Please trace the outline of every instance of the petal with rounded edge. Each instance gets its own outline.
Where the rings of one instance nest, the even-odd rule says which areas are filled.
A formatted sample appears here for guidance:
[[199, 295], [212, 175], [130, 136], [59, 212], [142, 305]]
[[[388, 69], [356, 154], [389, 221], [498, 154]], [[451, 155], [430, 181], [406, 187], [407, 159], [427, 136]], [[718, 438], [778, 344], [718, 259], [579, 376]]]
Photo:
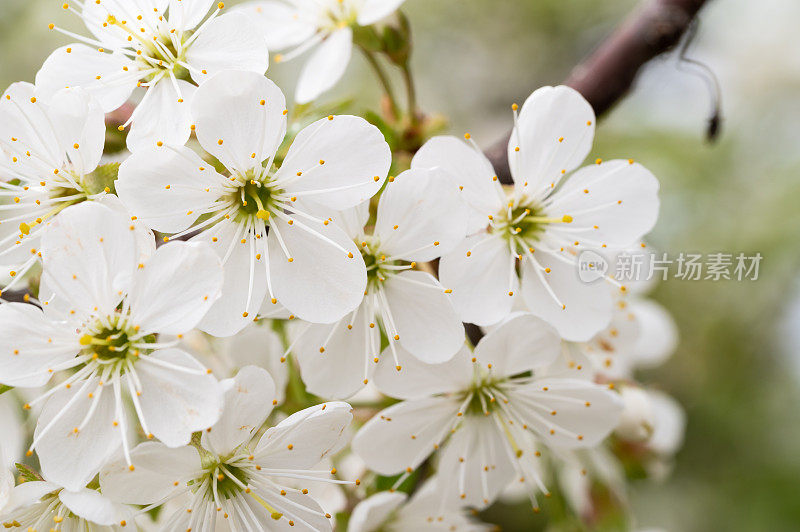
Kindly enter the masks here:
[[616, 248], [625, 247], [639, 243], [642, 237], [654, 227], [659, 213], [659, 182], [646, 168], [632, 161], [614, 160], [582, 168], [569, 177], [562, 187], [549, 198], [550, 203], [546, 210], [549, 216], [559, 218], [568, 215], [573, 218], [570, 224], [552, 224], [552, 234], [559, 236], [569, 242], [575, 240], [599, 248], [605, 245]]
[[[298, 217], [294, 218], [291, 226], [283, 218], [271, 219], [267, 245], [269, 253], [271, 285], [276, 298], [289, 310], [304, 320], [316, 323], [332, 323], [355, 309], [362, 301], [367, 279], [364, 262], [353, 241], [339, 228], [334, 224], [325, 225]], [[279, 238], [283, 240], [284, 250]]]
[[121, 200], [130, 212], [153, 229], [168, 233], [175, 233], [189, 228], [202, 213], [213, 205], [223, 192], [224, 177], [219, 174], [188, 147], [153, 147], [139, 150], [120, 165], [116, 189]]
[[[121, 431], [127, 424], [117, 416], [114, 392], [108, 384], [100, 387], [98, 379], [92, 379], [80, 385], [75, 385], [70, 389], [61, 389], [50, 397], [45, 404], [37, 422], [34, 439], [41, 438], [36, 447], [43, 476], [67, 489], [75, 491], [84, 488], [100, 469], [120, 448], [123, 437], [128, 437]], [[93, 412], [90, 407], [94, 401], [95, 405]]]
[[196, 90], [195, 86], [186, 81], [178, 80], [174, 83], [167, 78], [163, 78], [154, 85], [147, 89], [147, 94], [133, 112], [133, 123], [126, 140], [127, 146], [131, 152], [156, 146], [160, 143], [176, 146], [182, 146], [189, 140], [192, 130], [191, 101]]
[[[536, 259], [543, 270], [536, 271], [537, 266], [526, 260], [522, 263], [522, 293], [525, 303], [530, 311], [554, 327], [565, 340], [572, 341], [588, 341], [597, 333], [607, 327], [612, 317], [612, 295], [608, 285], [603, 281], [585, 283], [578, 277], [577, 264], [567, 264], [544, 253], [537, 253]], [[544, 281], [549, 285], [550, 290], [545, 286]]]
[[311, 102], [330, 89], [342, 78], [351, 58], [353, 42], [353, 33], [350, 26], [337, 30], [328, 35], [307, 61], [300, 74], [295, 94], [295, 99], [298, 104], [303, 104]]
[[68, 300], [78, 309], [91, 313], [96, 306], [101, 312], [113, 312], [126, 291], [138, 257], [135, 230], [126, 216], [96, 202], [84, 202], [65, 209], [55, 216], [43, 233], [41, 249], [46, 284], [59, 296]]
[[594, 137], [595, 117], [593, 109], [580, 93], [569, 87], [563, 86], [551, 87], [541, 87], [533, 92], [523, 105], [509, 143], [508, 154], [511, 171], [517, 189], [536, 193], [552, 183], [558, 183], [564, 173], [572, 171], [582, 163], [591, 149]]
[[305, 469], [315, 466], [327, 456], [334, 454], [346, 444], [346, 438], [342, 435], [352, 420], [352, 408], [349, 404], [341, 402], [330, 402], [304, 409], [293, 414], [265, 432], [258, 442], [255, 453], [255, 462], [265, 468], [290, 469]]
[[454, 307], [450, 296], [434, 277], [427, 272], [415, 271], [406, 271], [388, 278], [383, 285], [383, 293], [388, 304], [388, 311], [396, 328], [393, 332], [398, 336], [400, 344], [409, 352], [421, 360], [430, 363], [440, 363], [451, 359], [464, 343], [464, 327]]
[[473, 352], [478, 364], [490, 366], [493, 374], [501, 376], [511, 376], [548, 365], [556, 359], [561, 352], [561, 338], [553, 328], [532, 314], [524, 313], [517, 313], [512, 315], [491, 331], [478, 342]]
[[223, 392], [217, 380], [211, 375], [189, 354], [179, 349], [170, 348], [156, 351], [149, 355], [142, 355], [136, 363], [136, 371], [141, 387], [138, 399], [147, 428], [156, 437], [169, 447], [176, 447], [190, 443], [193, 432], [211, 427], [220, 418], [223, 402]]
[[137, 64], [120, 53], [107, 53], [83, 44], [74, 43], [57, 49], [48, 57], [36, 75], [36, 92], [46, 99], [67, 87], [81, 87], [96, 98], [105, 112], [113, 111], [124, 104], [136, 88], [139, 80]]
[[412, 169], [402, 173], [387, 185], [380, 198], [375, 229], [375, 235], [380, 237], [381, 251], [391, 256], [411, 261], [430, 261], [453, 250], [466, 236], [468, 211], [462, 193], [441, 169]]
[[199, 37], [191, 44], [186, 52], [186, 60], [193, 68], [191, 72], [192, 77], [199, 85], [218, 73], [232, 70], [252, 72], [261, 75], [267, 70], [269, 62], [269, 54], [266, 40], [261, 29], [257, 27], [253, 20], [244, 13], [234, 11], [220, 16], [205, 26]]
[[183, 490], [187, 482], [199, 476], [202, 472], [202, 466], [199, 454], [195, 448], [189, 446], [174, 448], [170, 448], [160, 442], [143, 442], [131, 451], [131, 463], [134, 467], [132, 471], [124, 460], [118, 460], [104, 466], [100, 473], [99, 480], [102, 493], [112, 500], [128, 504], [148, 505], [165, 499], [176, 490], [176, 482]]
[[192, 113], [195, 121], [197, 138], [203, 148], [218, 159], [230, 170], [243, 174], [248, 170], [257, 167], [276, 152], [286, 133], [287, 121], [284, 113], [286, 106], [284, 95], [275, 83], [258, 73], [241, 71], [223, 71], [207, 81], [197, 90], [192, 103]]
[[453, 304], [464, 322], [473, 323], [483, 326], [495, 324], [504, 318], [511, 312], [513, 300], [509, 293], [516, 293], [519, 282], [516, 271], [511, 272], [510, 261], [514, 260], [505, 241], [493, 235], [480, 233], [466, 239], [452, 251], [441, 258], [438, 278], [445, 289], [451, 289]]
[[402, 363], [402, 368], [399, 372], [396, 367], [389, 348], [384, 351], [375, 371], [375, 383], [379, 390], [388, 396], [400, 399], [418, 399], [440, 394], [454, 393], [468, 389], [472, 383], [473, 369], [470, 362], [471, 354], [466, 346], [462, 345], [461, 350], [449, 361], [437, 364], [431, 364], [423, 362], [398, 348], [399, 353], [406, 355], [401, 357]]
[[222, 414], [217, 422], [210, 430], [203, 433], [203, 446], [220, 455], [230, 454], [240, 445], [247, 443], [271, 413], [275, 396], [275, 384], [269, 373], [264, 369], [254, 366], [244, 366], [233, 379], [227, 379], [221, 382], [224, 391], [224, 405]]
[[353, 438], [352, 449], [360, 458], [364, 460], [369, 468], [383, 475], [394, 475], [418, 467], [450, 433], [451, 428], [454, 424], [459, 407], [459, 400], [446, 397], [431, 397], [405, 401], [385, 409], [368, 421]]
[[436, 136], [427, 141], [413, 157], [411, 168], [438, 168], [447, 173], [450, 179], [459, 186], [470, 209], [468, 228], [470, 234], [487, 227], [487, 215], [493, 215], [502, 210], [506, 200], [491, 163], [484, 154], [456, 137], [450, 136]]
[[388, 16], [397, 10], [406, 0], [366, 0], [359, 10], [357, 20], [360, 25], [364, 26], [372, 24]]
[[363, 203], [379, 191], [391, 165], [391, 151], [382, 133], [375, 127], [362, 118], [348, 115], [339, 115], [321, 119], [300, 130], [275, 177], [286, 181], [286, 192], [308, 201], [313, 201], [333, 210], [343, 210]]
[[52, 375], [52, 369], [60, 364], [68, 362], [77, 354], [80, 349], [77, 335], [66, 325], [60, 326], [47, 318], [40, 309], [33, 305], [20, 303], [7, 303], [0, 306], [0, 382], [8, 386], [21, 387], [36, 387], [46, 384]]

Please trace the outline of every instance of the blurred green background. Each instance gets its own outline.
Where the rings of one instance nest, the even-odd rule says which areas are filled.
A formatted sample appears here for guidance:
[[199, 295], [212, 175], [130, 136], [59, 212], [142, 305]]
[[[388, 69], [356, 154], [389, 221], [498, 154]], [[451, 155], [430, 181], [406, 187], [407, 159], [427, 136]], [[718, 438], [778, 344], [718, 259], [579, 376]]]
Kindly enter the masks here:
[[[662, 181], [661, 219], [649, 242], [656, 248], [674, 255], [680, 252], [763, 254], [759, 281], [696, 282], [671, 280], [659, 285], [653, 295], [673, 312], [682, 333], [677, 354], [664, 367], [642, 374], [641, 379], [677, 397], [688, 412], [687, 438], [671, 477], [666, 482], [633, 481], [630, 493], [636, 529], [658, 528], [673, 531], [800, 530], [800, 298], [800, 55], [800, 3], [794, 0], [711, 0], [702, 14], [699, 34], [689, 54], [708, 63], [722, 82], [723, 134], [716, 145], [703, 142], [711, 102], [703, 81], [678, 69], [675, 56], [660, 58], [644, 70], [630, 96], [605, 117], [597, 131], [596, 157], [633, 157], [651, 169]], [[510, 103], [521, 102], [537, 86], [558, 83], [638, 2], [625, 0], [408, 0], [405, 9], [413, 25], [415, 50], [413, 60], [423, 109], [449, 116], [454, 134], [469, 130], [478, 143], [489, 146], [511, 126]], [[16, 80], [31, 80], [48, 53], [68, 39], [46, 28], [50, 21], [80, 31], [79, 21], [61, 9], [61, 0], [0, 0], [0, 84], [4, 87]], [[355, 96], [364, 110], [378, 103], [379, 91], [361, 57], [355, 58], [345, 80], [327, 99]], [[526, 507], [493, 512], [505, 530], [537, 530], [543, 524]], [[299, 63], [273, 66], [268, 74], [289, 92]]]

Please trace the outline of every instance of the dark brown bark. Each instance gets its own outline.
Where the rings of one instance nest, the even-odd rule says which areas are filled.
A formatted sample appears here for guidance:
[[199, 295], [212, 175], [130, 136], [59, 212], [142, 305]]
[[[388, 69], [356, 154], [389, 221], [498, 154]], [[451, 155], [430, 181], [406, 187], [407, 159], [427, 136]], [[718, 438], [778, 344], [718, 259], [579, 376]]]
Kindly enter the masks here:
[[[689, 28], [696, 15], [707, 0], [645, 0], [634, 10], [612, 34], [581, 63], [573, 69], [565, 84], [578, 90], [593, 107], [598, 117], [607, 111], [628, 92], [642, 66], [655, 57], [675, 47]], [[486, 151], [500, 180], [505, 183], [512, 183], [506, 154], [510, 134]]]

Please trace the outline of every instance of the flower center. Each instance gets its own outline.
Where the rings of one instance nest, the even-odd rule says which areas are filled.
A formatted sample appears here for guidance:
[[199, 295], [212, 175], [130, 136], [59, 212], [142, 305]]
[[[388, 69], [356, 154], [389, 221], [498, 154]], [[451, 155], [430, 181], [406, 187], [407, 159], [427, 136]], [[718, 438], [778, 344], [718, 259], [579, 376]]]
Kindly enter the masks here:
[[364, 236], [360, 242], [356, 240], [356, 245], [360, 251], [367, 269], [368, 288], [376, 288], [390, 276], [396, 275], [399, 271], [413, 267], [408, 265], [405, 261], [387, 259], [386, 255], [380, 251], [380, 243], [377, 238], [370, 236]]
[[568, 215], [558, 218], [549, 217], [543, 206], [534, 201], [523, 198], [519, 200], [509, 200], [507, 208], [490, 217], [490, 226], [489, 231], [493, 233], [499, 233], [503, 239], [511, 243], [517, 254], [525, 254], [526, 251], [533, 253], [532, 245], [540, 240], [548, 225], [562, 223], [572, 223], [572, 217]]
[[127, 38], [128, 42], [140, 44], [143, 48], [137, 51], [137, 62], [142, 70], [149, 73], [143, 77], [143, 81], [148, 82], [172, 73], [176, 79], [186, 80], [190, 79], [190, 71], [179, 63], [185, 62], [186, 45], [191, 36], [191, 32], [182, 32], [180, 36], [175, 38], [180, 40], [175, 42], [172, 37], [161, 32], [141, 31], [147, 28], [134, 28], [128, 21], [119, 19], [113, 15], [109, 15], [106, 20], [107, 25], [117, 27], [128, 34]]
[[238, 205], [237, 213], [235, 218], [236, 222], [249, 222], [254, 217], [265, 221], [269, 219], [270, 215], [283, 206], [280, 198], [285, 191], [270, 185], [269, 178], [258, 178], [252, 169], [246, 175], [240, 177], [242, 183], [231, 195], [231, 200], [234, 205]]
[[117, 315], [105, 320], [99, 320], [80, 339], [80, 343], [84, 348], [84, 354], [89, 354], [94, 359], [103, 362], [122, 362], [134, 359], [140, 355], [146, 344], [154, 343], [156, 339], [155, 334], [148, 335], [141, 337], [138, 333], [138, 327], [130, 327]]

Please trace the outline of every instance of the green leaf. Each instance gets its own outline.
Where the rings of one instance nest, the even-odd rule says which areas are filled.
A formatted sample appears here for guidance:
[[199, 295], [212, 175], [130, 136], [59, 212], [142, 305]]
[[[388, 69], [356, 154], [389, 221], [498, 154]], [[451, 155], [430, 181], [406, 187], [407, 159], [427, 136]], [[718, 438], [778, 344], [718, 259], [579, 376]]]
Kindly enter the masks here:
[[87, 192], [90, 194], [98, 194], [104, 191], [111, 193], [115, 193], [115, 182], [118, 175], [120, 163], [108, 163], [100, 166], [91, 173], [84, 177], [83, 182]]
[[5, 385], [0, 385], [0, 395], [1, 395], [13, 389], [13, 387]]
[[41, 475], [30, 467], [24, 464], [20, 463], [15, 464], [22, 482], [38, 481], [42, 481], [44, 480]]

